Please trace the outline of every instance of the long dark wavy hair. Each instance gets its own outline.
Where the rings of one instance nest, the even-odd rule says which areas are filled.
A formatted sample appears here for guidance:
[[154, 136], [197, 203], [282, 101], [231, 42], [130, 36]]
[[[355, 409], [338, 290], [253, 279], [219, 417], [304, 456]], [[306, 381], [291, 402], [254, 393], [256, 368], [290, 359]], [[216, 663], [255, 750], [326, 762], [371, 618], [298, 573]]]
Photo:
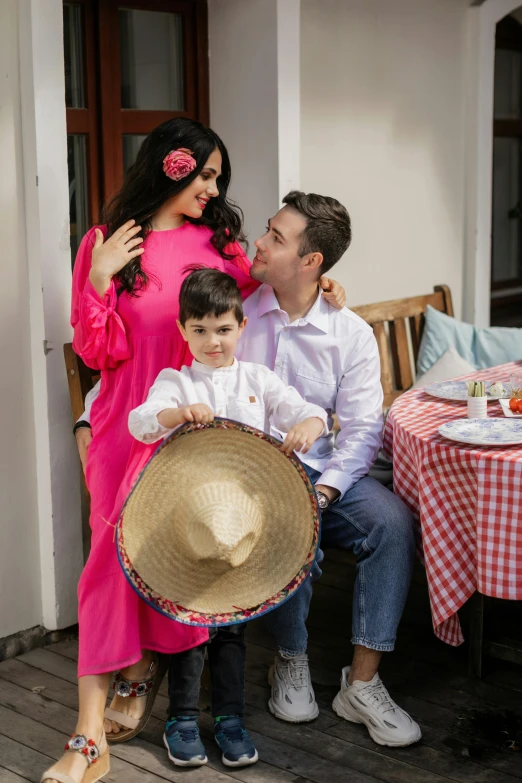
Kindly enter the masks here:
[[[190, 222], [207, 226], [213, 230], [211, 243], [223, 258], [230, 258], [225, 249], [228, 244], [237, 241], [247, 243], [242, 229], [243, 217], [242, 211], [226, 197], [231, 178], [231, 168], [227, 149], [217, 134], [199, 122], [185, 118], [176, 118], [160, 124], [142, 143], [135, 162], [126, 173], [122, 187], [118, 193], [103, 210], [103, 222], [108, 226], [108, 238], [128, 220], [133, 219], [143, 228], [138, 236], [145, 238], [150, 231], [152, 217], [167, 201], [187, 187], [200, 173], [212, 152], [217, 148], [222, 155], [222, 172], [217, 181], [219, 195], [209, 201], [201, 218], [195, 219], [187, 217]], [[195, 169], [186, 177], [179, 181], [173, 181], [163, 171], [163, 161], [168, 153], [179, 148], [187, 148], [192, 152], [197, 164]], [[148, 281], [148, 277], [141, 263], [141, 257], [137, 257], [128, 263], [115, 277], [119, 293], [126, 291], [134, 296]]]

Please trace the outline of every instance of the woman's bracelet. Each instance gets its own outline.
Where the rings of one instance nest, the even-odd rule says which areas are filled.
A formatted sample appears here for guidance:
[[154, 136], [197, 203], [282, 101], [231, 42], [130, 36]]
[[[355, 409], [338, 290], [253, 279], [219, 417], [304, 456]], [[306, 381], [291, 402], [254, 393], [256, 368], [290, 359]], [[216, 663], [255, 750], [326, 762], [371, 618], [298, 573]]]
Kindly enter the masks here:
[[73, 430], [73, 435], [75, 435], [78, 430], [82, 428], [88, 428], [92, 430], [91, 425], [88, 421], [84, 420], [80, 420], [74, 425]]

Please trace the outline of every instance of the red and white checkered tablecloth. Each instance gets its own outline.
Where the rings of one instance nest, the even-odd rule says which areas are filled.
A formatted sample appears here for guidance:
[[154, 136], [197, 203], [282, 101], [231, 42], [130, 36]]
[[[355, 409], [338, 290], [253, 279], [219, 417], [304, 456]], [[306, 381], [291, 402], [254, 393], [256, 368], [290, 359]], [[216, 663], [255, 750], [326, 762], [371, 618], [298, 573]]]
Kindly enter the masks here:
[[[439, 425], [467, 415], [467, 404], [433, 398], [420, 389], [402, 394], [391, 407], [385, 427], [384, 446], [387, 453], [393, 456], [395, 491], [414, 513], [420, 524], [434, 630], [438, 638], [456, 647], [464, 641], [457, 612], [476, 590], [488, 596], [505, 599], [522, 600], [522, 446], [503, 449], [472, 446], [449, 441], [438, 434]], [[521, 370], [521, 362], [503, 365], [462, 377], [480, 380], [499, 380], [508, 385], [511, 372]], [[488, 404], [488, 416], [503, 416], [500, 404], [492, 402]]]

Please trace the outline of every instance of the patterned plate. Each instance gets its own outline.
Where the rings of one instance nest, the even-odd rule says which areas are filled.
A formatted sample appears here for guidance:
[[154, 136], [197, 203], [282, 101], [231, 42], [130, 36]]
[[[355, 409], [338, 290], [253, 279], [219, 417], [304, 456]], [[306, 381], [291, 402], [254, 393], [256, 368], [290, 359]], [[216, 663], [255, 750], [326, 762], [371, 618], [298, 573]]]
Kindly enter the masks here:
[[441, 435], [453, 441], [483, 446], [505, 446], [522, 444], [522, 421], [498, 418], [489, 419], [461, 419], [443, 424], [438, 430]]
[[[467, 402], [467, 389], [465, 381], [446, 381], [444, 382], [436, 383], [426, 386], [423, 390], [432, 396], [448, 400]], [[493, 382], [486, 382], [486, 393], [488, 400], [493, 401], [501, 399], [501, 397], [489, 394], [489, 389]], [[510, 384], [506, 381], [501, 381], [506, 389], [506, 394], [502, 398], [510, 399]]]

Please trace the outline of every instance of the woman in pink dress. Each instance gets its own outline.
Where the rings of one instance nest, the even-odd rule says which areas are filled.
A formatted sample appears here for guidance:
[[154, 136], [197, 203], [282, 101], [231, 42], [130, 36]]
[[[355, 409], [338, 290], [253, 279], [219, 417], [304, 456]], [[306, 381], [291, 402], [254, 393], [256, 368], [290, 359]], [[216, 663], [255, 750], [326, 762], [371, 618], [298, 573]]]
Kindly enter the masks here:
[[[117, 561], [112, 520], [117, 493], [124, 476], [133, 441], [126, 426], [129, 411], [143, 402], [159, 371], [167, 366], [179, 368], [191, 360], [177, 326], [179, 289], [190, 263], [219, 268], [235, 277], [245, 297], [258, 286], [248, 275], [250, 263], [237, 241], [242, 239], [240, 212], [226, 199], [231, 167], [226, 149], [216, 133], [194, 121], [176, 118], [160, 125], [145, 141], [119, 193], [107, 209], [106, 226], [91, 229], [84, 238], [78, 252], [73, 275], [72, 324], [74, 328], [74, 349], [90, 367], [101, 370], [101, 391], [92, 408], [93, 441], [90, 445], [85, 478], [91, 495], [91, 551], [79, 583], [79, 716], [76, 730], [78, 737], [71, 741], [65, 756], [42, 779], [49, 783], [65, 780], [71, 783], [96, 780], [107, 764], [103, 717], [111, 673], [118, 670], [129, 680], [144, 680], [153, 662], [154, 652], [173, 653], [201, 644], [208, 636], [207, 630], [185, 626], [163, 617], [141, 601], [128, 584]], [[116, 699], [112, 707], [129, 712], [127, 702], [139, 713], [144, 699]], [[91, 764], [97, 749], [102, 757]]]

